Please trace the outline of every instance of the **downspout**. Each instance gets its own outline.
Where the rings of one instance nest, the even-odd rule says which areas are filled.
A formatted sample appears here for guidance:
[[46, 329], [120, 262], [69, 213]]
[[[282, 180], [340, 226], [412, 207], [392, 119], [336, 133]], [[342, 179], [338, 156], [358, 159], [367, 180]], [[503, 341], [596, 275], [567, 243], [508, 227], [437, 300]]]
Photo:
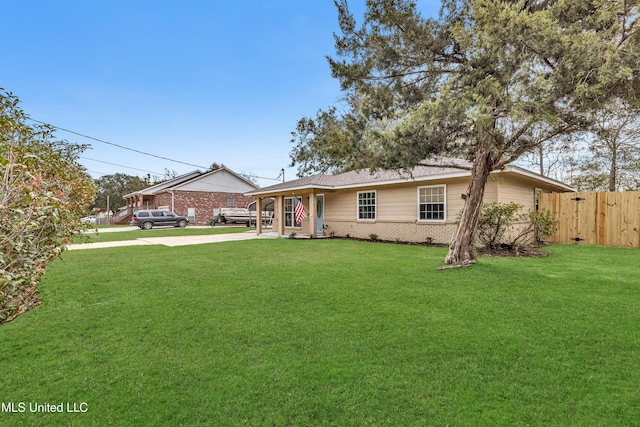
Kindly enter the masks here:
[[169, 194], [170, 193], [172, 197], [171, 198], [171, 212], [174, 212], [175, 214], [174, 203], [174, 196], [175, 198], [174, 192], [173, 190], [169, 190]]

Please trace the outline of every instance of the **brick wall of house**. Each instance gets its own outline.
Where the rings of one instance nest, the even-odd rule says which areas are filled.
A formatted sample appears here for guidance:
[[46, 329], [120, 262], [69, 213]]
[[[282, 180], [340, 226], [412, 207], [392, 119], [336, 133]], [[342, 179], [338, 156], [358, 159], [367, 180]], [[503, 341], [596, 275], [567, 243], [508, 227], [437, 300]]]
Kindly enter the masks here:
[[[153, 206], [150, 208], [157, 209], [162, 206], [168, 206], [170, 210], [171, 208], [172, 203], [172, 198], [171, 194], [167, 192], [168, 193], [163, 193], [155, 195], [152, 199]], [[181, 215], [183, 214], [176, 212], [175, 211], [176, 214]]]
[[[177, 215], [188, 216], [188, 208], [195, 208], [195, 222], [190, 223], [196, 225], [209, 225], [209, 221], [213, 218], [214, 209], [227, 207], [244, 208], [250, 203], [254, 201], [254, 197], [245, 196], [241, 193], [226, 193], [220, 192], [216, 193], [212, 193], [193, 191], [182, 191], [174, 190], [173, 210]], [[171, 210], [172, 202], [172, 197], [171, 193], [165, 192], [156, 195], [153, 201], [153, 208], [157, 208], [161, 206], [168, 206]], [[233, 199], [233, 206], [227, 204], [227, 199]]]
[[335, 236], [342, 237], [350, 236], [354, 238], [369, 239], [371, 234], [375, 234], [379, 240], [406, 242], [427, 242], [441, 244], [446, 244], [450, 243], [451, 238], [457, 229], [457, 224], [453, 222], [439, 223], [426, 223], [395, 221], [379, 221], [370, 223], [366, 222], [346, 221], [331, 221], [327, 219], [325, 222], [328, 225], [327, 234], [334, 233]]

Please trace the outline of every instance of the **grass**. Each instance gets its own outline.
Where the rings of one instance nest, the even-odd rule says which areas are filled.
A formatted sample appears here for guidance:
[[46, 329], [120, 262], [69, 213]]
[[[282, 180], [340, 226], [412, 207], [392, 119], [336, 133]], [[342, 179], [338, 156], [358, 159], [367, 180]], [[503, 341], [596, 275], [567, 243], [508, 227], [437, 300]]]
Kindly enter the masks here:
[[166, 227], [157, 227], [151, 230], [140, 230], [138, 229], [129, 231], [107, 232], [100, 232], [100, 228], [95, 232], [88, 233], [74, 238], [74, 243], [87, 243], [106, 242], [130, 240], [134, 240], [139, 238], [160, 237], [183, 236], [208, 235], [232, 233], [244, 232], [255, 228], [239, 227], [224, 227], [196, 228], [188, 227], [184, 228]]
[[[640, 417], [640, 281], [637, 250], [568, 245], [551, 246], [549, 259], [484, 258], [473, 268], [437, 271], [447, 249], [335, 240], [297, 240], [279, 239], [179, 247], [147, 246], [70, 252], [50, 267], [41, 286], [43, 306], [1, 327], [0, 355], [2, 402], [27, 402], [26, 413], [0, 413], [1, 425], [329, 425], [340, 426], [505, 425], [636, 425]], [[29, 413], [28, 403], [87, 402], [87, 413]]]

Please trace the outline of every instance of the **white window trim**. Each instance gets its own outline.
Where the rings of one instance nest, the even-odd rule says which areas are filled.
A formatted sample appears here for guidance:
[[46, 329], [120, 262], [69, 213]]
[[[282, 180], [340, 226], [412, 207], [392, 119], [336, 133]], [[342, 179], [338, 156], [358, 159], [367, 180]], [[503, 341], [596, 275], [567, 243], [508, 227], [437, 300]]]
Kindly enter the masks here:
[[[294, 229], [301, 229], [302, 227], [302, 223], [298, 226], [295, 225], [295, 207], [295, 203], [293, 199], [297, 198], [295, 197], [285, 197], [283, 203], [283, 214], [282, 218], [284, 225], [285, 228]], [[289, 200], [287, 199], [292, 200], [292, 215], [293, 223], [294, 225], [290, 226], [289, 227], [286, 223], [286, 200]]]
[[[435, 185], [421, 186], [417, 187], [417, 204], [416, 217], [418, 223], [445, 223], [447, 220], [447, 188], [446, 184], [438, 184], [440, 185]], [[443, 199], [444, 207], [444, 219], [420, 219], [420, 190], [426, 188], [439, 188], [444, 188], [444, 201]]]
[[[377, 205], [378, 199], [377, 190], [368, 190], [364, 191], [358, 191], [356, 195], [356, 222], [374, 222], [377, 220], [377, 216], [378, 210]], [[374, 193], [375, 201], [374, 206], [374, 218], [360, 218], [359, 216], [360, 214], [359, 195], [365, 193]]]

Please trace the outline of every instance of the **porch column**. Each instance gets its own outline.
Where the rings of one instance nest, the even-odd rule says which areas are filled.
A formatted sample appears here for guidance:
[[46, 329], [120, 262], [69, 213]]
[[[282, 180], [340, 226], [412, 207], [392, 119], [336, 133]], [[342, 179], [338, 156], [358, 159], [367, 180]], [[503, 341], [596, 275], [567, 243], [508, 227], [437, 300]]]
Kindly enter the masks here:
[[274, 214], [277, 220], [277, 232], [279, 237], [283, 236], [285, 228], [284, 219], [284, 197], [285, 196], [281, 195], [276, 196], [274, 206], [275, 212]]
[[258, 235], [262, 234], [262, 198], [257, 196], [256, 201], [256, 234]]
[[315, 191], [311, 190], [313, 191], [309, 195], [309, 205], [308, 209], [309, 213], [309, 228], [310, 226], [309, 234], [312, 238], [316, 236], [316, 222], [317, 220], [316, 215], [316, 211], [317, 203], [316, 198]]

